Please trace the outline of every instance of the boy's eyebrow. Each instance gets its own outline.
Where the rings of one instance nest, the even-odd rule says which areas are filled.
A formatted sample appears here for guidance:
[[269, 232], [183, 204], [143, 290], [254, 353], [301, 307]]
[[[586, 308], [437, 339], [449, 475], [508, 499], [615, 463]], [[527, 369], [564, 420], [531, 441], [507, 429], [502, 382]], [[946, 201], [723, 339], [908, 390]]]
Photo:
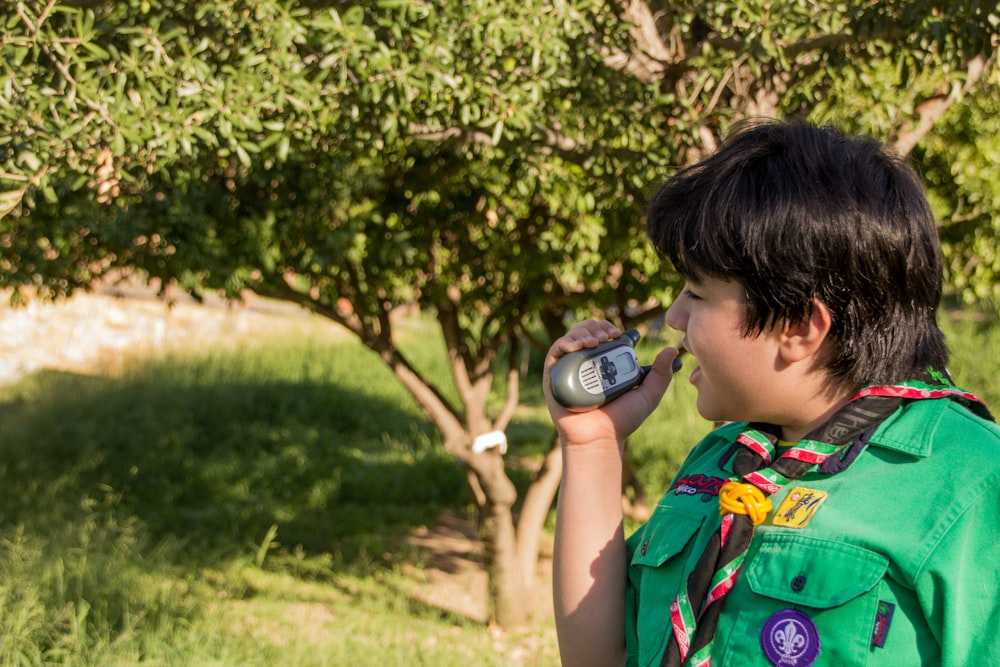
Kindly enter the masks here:
[[680, 272], [680, 276], [686, 283], [697, 284], [701, 284], [701, 279], [696, 274], [687, 272]]

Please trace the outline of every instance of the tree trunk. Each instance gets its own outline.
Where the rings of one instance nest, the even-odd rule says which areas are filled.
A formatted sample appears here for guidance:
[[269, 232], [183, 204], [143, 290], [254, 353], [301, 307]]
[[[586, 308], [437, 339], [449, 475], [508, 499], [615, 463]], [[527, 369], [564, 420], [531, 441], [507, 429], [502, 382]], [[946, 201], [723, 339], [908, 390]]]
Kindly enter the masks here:
[[479, 480], [487, 499], [484, 541], [487, 549], [492, 609], [492, 618], [500, 626], [506, 629], [514, 629], [525, 625], [530, 615], [531, 605], [518, 556], [517, 537], [514, 525], [512, 508], [516, 498], [516, 490], [504, 469], [503, 460], [498, 452], [491, 450], [478, 456], [475, 467], [479, 472]]
[[558, 437], [554, 434], [541, 468], [525, 494], [517, 524], [517, 541], [518, 557], [526, 588], [529, 592], [534, 590], [540, 549], [539, 544], [545, 522], [560, 484], [562, 472], [562, 455]]
[[511, 507], [504, 505], [494, 505], [490, 508], [489, 517], [486, 523], [486, 542], [488, 554], [490, 590], [490, 596], [492, 607], [492, 617], [496, 624], [507, 630], [516, 629], [525, 625], [530, 615], [530, 604], [517, 556], [515, 533]]
[[[543, 476], [543, 483], [526, 503], [529, 509], [526, 527], [520, 531], [520, 537], [526, 540], [526, 546], [519, 549], [519, 533], [515, 528], [513, 508], [517, 500], [517, 489], [507, 474], [502, 453], [495, 447], [478, 454], [471, 451], [474, 438], [495, 428], [503, 429], [513, 409], [512, 405], [505, 413], [504, 423], [495, 425], [488, 420], [486, 407], [492, 375], [481, 370], [473, 377], [468, 373], [469, 363], [460, 353], [451, 318], [441, 317], [453, 373], [465, 411], [459, 414], [444, 398], [399, 352], [392, 343], [389, 321], [382, 322], [381, 336], [362, 337], [363, 341], [380, 355], [442, 433], [445, 450], [465, 463], [468, 487], [480, 512], [480, 531], [485, 545], [490, 579], [490, 595], [493, 621], [503, 628], [512, 629], [524, 625], [530, 617], [531, 605], [525, 574], [530, 571], [533, 580], [536, 565], [539, 536], [561, 474], [561, 456], [557, 465], [546, 462], [552, 472]], [[517, 392], [508, 390], [507, 403], [516, 403]], [[535, 552], [529, 559], [526, 553], [527, 548]], [[509, 377], [508, 382], [516, 382], [517, 377]]]

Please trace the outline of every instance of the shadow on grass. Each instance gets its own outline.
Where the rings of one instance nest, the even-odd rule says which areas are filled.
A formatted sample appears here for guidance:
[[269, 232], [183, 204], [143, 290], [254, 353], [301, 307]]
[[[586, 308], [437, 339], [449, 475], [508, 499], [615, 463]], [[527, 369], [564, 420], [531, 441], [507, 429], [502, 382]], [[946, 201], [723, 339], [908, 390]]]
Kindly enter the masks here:
[[103, 379], [48, 372], [33, 376], [29, 399], [16, 396], [0, 404], [0, 523], [36, 527], [41, 531], [97, 514], [121, 524], [138, 521], [152, 545], [172, 544], [171, 555], [182, 566], [205, 565], [240, 554], [254, 554], [272, 526], [277, 526], [276, 544], [310, 554], [331, 554], [335, 565], [349, 569], [371, 569], [387, 550], [395, 549], [413, 527], [431, 522], [443, 509], [464, 507], [467, 500], [462, 467], [439, 447], [435, 430], [411, 403], [380, 391], [366, 391], [330, 379], [294, 381], [177, 380], [165, 365], [131, 379]]

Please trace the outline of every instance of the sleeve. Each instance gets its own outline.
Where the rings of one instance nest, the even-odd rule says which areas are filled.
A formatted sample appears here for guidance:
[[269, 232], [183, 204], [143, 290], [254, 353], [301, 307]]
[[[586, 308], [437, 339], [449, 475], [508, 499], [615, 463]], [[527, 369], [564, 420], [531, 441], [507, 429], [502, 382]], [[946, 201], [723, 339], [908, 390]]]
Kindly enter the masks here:
[[974, 500], [960, 511], [931, 554], [915, 580], [917, 592], [931, 628], [940, 646], [942, 667], [956, 667], [972, 665], [1000, 665], [1000, 585], [1000, 569], [997, 565], [996, 554], [1000, 541], [1000, 472], [994, 472]]

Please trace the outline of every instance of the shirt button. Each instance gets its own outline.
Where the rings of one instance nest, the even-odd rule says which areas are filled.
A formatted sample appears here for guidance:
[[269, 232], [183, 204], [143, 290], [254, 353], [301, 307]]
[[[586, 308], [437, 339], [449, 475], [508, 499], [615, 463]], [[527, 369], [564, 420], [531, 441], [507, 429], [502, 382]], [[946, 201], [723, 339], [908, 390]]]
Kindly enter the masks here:
[[791, 582], [791, 586], [792, 590], [796, 592], [800, 592], [804, 589], [806, 582], [806, 577], [803, 575], [797, 575]]

